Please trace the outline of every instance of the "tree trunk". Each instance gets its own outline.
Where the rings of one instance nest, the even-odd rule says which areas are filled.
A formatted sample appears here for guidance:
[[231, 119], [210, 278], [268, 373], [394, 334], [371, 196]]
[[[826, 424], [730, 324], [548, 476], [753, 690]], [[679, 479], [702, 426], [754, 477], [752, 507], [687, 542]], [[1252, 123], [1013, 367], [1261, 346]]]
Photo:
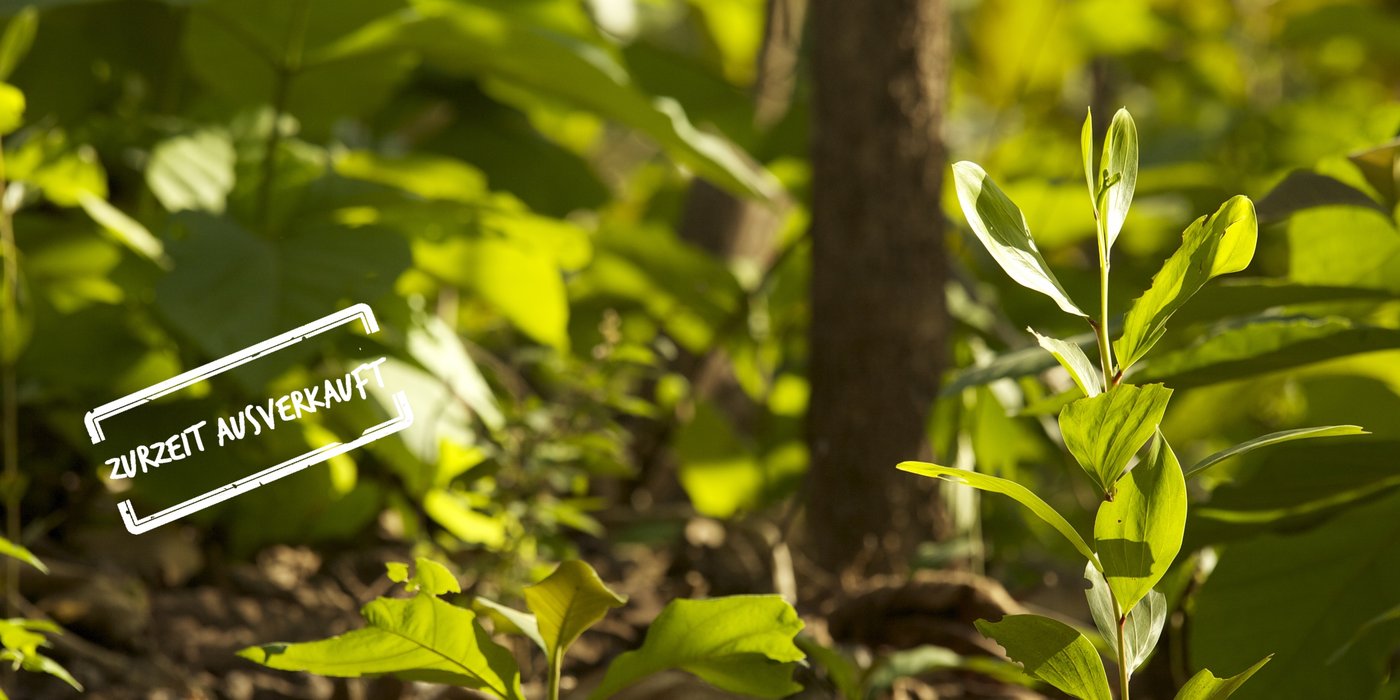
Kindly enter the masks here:
[[805, 510], [806, 554], [825, 572], [844, 576], [903, 570], [915, 543], [932, 536], [938, 508], [927, 482], [894, 469], [898, 461], [928, 456], [926, 425], [944, 365], [947, 322], [944, 295], [946, 273], [940, 191], [946, 162], [939, 134], [950, 68], [947, 0], [813, 0], [811, 8], [815, 89], [813, 141], [811, 400], [807, 426], [811, 460]]

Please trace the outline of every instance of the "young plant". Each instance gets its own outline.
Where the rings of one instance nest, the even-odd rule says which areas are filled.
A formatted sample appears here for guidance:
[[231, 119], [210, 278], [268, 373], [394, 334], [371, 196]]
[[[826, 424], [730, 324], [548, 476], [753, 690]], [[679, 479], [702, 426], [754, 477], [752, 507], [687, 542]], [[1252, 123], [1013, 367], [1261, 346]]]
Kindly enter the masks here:
[[[1085, 319], [1097, 338], [1098, 366], [1075, 344], [1030, 331], [1067, 371], [1084, 396], [1065, 406], [1058, 418], [1065, 445], [1100, 494], [1092, 540], [1086, 541], [1067, 519], [1029, 489], [1013, 480], [921, 462], [903, 462], [898, 469], [1011, 496], [1063, 535], [1086, 560], [1087, 597], [1097, 629], [1114, 644], [1119, 699], [1128, 700], [1130, 675], [1146, 660], [1158, 640], [1167, 613], [1165, 597], [1155, 589], [1182, 546], [1187, 510], [1186, 479], [1234, 455], [1287, 440], [1365, 432], [1355, 426], [1328, 426], [1272, 434], [1223, 450], [1184, 471], [1159, 428], [1173, 391], [1160, 384], [1133, 385], [1122, 381], [1163, 335], [1168, 320], [1211, 278], [1245, 269], [1253, 257], [1258, 236], [1254, 204], [1245, 196], [1230, 197], [1214, 214], [1197, 219], [1183, 233], [1182, 242], [1123, 317], [1121, 335], [1110, 343], [1108, 283], [1112, 247], [1121, 232], [1133, 197], [1139, 164], [1136, 128], [1128, 112], [1120, 109], [1112, 120], [1097, 165], [1093, 153], [1092, 113], [1085, 118], [1081, 138], [1084, 169], [1097, 235], [1100, 287], [1097, 315], [1085, 312], [1067, 294], [1038, 250], [1020, 210], [977, 164], [965, 161], [952, 165], [958, 198], [971, 229], [1004, 271], [1020, 284], [1049, 296], [1065, 312]], [[978, 630], [998, 643], [1034, 677], [1084, 700], [1108, 700], [1113, 696], [1103, 662], [1089, 639], [1068, 625], [1039, 615], [1010, 615], [997, 622], [977, 621]], [[1267, 657], [1234, 677], [1221, 679], [1203, 669], [1179, 691], [1178, 700], [1225, 699], [1268, 661]], [[1146, 444], [1146, 454], [1133, 466], [1132, 460]]]
[[[80, 692], [84, 687], [61, 665], [39, 651], [50, 644], [44, 634], [60, 634], [61, 630], [55, 623], [45, 620], [21, 618], [0, 619], [0, 662], [9, 663], [12, 668], [55, 676]], [[26, 548], [0, 536], [0, 557], [28, 564], [43, 573], [48, 574], [46, 566]], [[0, 700], [7, 700], [8, 694], [0, 687]]]
[[[567, 560], [548, 577], [523, 591], [529, 613], [478, 597], [470, 609], [448, 603], [439, 596], [462, 592], [458, 580], [440, 563], [419, 557], [411, 574], [407, 564], [388, 563], [388, 576], [414, 595], [410, 598], [378, 598], [361, 610], [369, 626], [333, 638], [305, 643], [278, 643], [246, 648], [238, 655], [272, 668], [341, 677], [380, 675], [461, 686], [507, 700], [522, 700], [520, 666], [508, 650], [495, 642], [478, 621], [478, 615], [490, 618], [496, 632], [526, 637], [543, 653], [548, 665], [547, 698], [558, 700], [563, 659], [572, 642], [627, 599], [610, 590], [587, 563]], [[791, 606], [776, 595], [752, 595], [700, 600], [676, 600], [669, 603], [652, 623], [640, 648], [616, 657], [590, 699], [606, 698], [656, 672], [672, 669], [684, 670], [723, 690], [766, 699], [784, 697], [802, 689], [790, 679], [797, 663], [806, 657], [793, 641], [803, 624]]]

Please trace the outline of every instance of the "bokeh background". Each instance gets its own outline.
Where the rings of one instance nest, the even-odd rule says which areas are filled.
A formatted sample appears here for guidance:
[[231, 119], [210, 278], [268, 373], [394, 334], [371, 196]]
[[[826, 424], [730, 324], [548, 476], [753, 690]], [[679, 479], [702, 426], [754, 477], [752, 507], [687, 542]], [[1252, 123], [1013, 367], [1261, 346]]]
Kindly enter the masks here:
[[[1257, 452], [1196, 483], [1184, 557], [1164, 581], [1173, 609], [1161, 647], [1135, 683], [1144, 698], [1164, 698], [1200, 667], [1231, 674], [1273, 652], [1276, 656], [1236, 698], [1397, 698], [1400, 588], [1400, 229], [1400, 12], [1389, 2], [1133, 0], [254, 0], [64, 2], [6, 3], [0, 53], [3, 213], [4, 494], [8, 536], [45, 560], [51, 572], [6, 570], [9, 615], [59, 623], [50, 651], [94, 697], [461, 697], [443, 689], [389, 681], [336, 681], [267, 671], [232, 655], [249, 643], [320, 638], [357, 625], [356, 607], [386, 590], [382, 562], [421, 553], [449, 561], [469, 591], [508, 600], [565, 558], [584, 557], [634, 600], [627, 614], [587, 642], [566, 672], [586, 685], [670, 597], [778, 591], [800, 604], [813, 650], [806, 697], [1036, 697], [970, 623], [1016, 604], [1089, 625], [1074, 553], [1012, 503], [925, 484], [892, 468], [899, 459], [929, 458], [1031, 483], [1065, 513], [1092, 508], [1095, 498], [1061, 447], [1053, 416], [1070, 384], [1023, 328], [1068, 337], [1088, 332], [1003, 276], [968, 232], [945, 174], [950, 161], [977, 160], [1021, 206], [1039, 245], [1073, 297], [1091, 299], [1098, 283], [1093, 221], [1084, 196], [1078, 136], [1088, 106], [1100, 135], [1119, 106], [1135, 116], [1142, 146], [1136, 200], [1112, 261], [1112, 313], [1127, 309], [1192, 220], [1242, 192], [1258, 204], [1261, 241], [1250, 269], [1202, 292], [1177, 318], [1143, 376], [1179, 388], [1163, 430], [1186, 462], [1262, 433], [1316, 424], [1361, 424], [1373, 435]], [[139, 538], [127, 534], [81, 416], [91, 408], [356, 302], [370, 303], [380, 320], [382, 345], [421, 411], [414, 429]], [[218, 385], [207, 399], [233, 406], [301, 384], [338, 359], [317, 354], [256, 386]], [[0, 684], [14, 697], [71, 697], [77, 692], [51, 676], [10, 672]], [[305, 421], [308, 444], [336, 427]]]

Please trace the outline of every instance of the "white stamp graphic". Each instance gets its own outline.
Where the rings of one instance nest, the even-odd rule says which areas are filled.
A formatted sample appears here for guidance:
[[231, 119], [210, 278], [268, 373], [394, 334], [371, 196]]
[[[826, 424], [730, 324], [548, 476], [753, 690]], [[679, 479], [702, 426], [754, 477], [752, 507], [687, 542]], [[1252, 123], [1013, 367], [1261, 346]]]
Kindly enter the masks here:
[[[131, 480], [156, 469], [168, 469], [182, 461], [232, 442], [275, 430], [279, 425], [296, 422], [306, 414], [327, 410], [336, 404], [368, 400], [368, 388], [385, 386], [379, 368], [385, 357], [361, 364], [340, 377], [329, 378], [223, 415], [201, 418], [163, 440], [132, 446], [103, 462], [111, 467], [110, 480]], [[409, 427], [414, 419], [405, 391], [391, 394], [396, 416], [364, 429], [359, 436], [344, 442], [335, 440], [148, 515], [138, 516], [130, 498], [117, 504], [127, 530], [136, 535], [199, 511]], [[107, 440], [102, 423], [114, 417], [329, 331], [361, 321], [366, 335], [379, 331], [372, 310], [363, 302], [301, 326], [91, 410], [85, 416], [86, 429], [94, 445]]]

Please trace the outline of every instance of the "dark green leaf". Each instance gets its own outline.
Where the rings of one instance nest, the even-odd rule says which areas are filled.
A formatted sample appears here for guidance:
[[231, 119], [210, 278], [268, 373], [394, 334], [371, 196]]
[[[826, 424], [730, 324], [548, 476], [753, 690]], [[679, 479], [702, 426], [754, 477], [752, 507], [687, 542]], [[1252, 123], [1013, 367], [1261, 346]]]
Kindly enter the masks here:
[[980, 619], [975, 624], [984, 635], [993, 639], [1005, 649], [1008, 656], [1022, 665], [1026, 673], [1082, 700], [1112, 700], [1103, 664], [1092, 644], [1082, 634], [1065, 624], [1052, 619], [1036, 615], [1009, 615], [995, 623]]
[[38, 26], [38, 11], [29, 5], [10, 17], [0, 38], [0, 81], [6, 81], [30, 49]]

